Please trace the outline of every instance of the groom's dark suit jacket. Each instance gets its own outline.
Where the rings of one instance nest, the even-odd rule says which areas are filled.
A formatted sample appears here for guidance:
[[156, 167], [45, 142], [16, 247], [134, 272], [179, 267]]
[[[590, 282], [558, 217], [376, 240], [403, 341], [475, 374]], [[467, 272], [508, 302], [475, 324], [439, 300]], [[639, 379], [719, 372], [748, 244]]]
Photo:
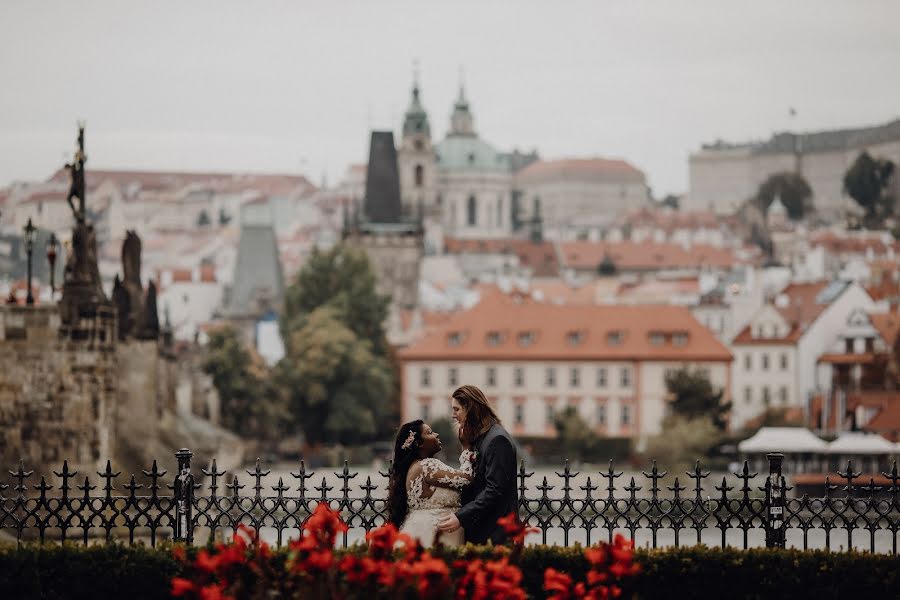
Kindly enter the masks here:
[[463, 489], [461, 497], [462, 507], [456, 514], [465, 531], [466, 542], [485, 543], [489, 540], [496, 544], [504, 543], [506, 539], [505, 531], [496, 524], [499, 518], [518, 511], [518, 503], [516, 483], [516, 452], [514, 443], [508, 432], [500, 424], [494, 424], [485, 434], [475, 441], [473, 448], [476, 452], [473, 482]]

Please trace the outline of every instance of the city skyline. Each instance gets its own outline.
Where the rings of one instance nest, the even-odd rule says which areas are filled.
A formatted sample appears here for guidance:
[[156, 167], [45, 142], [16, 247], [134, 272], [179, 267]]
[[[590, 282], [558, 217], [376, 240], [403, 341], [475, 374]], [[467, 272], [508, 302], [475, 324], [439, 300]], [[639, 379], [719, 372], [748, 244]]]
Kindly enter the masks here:
[[[416, 3], [356, 4], [349, 10], [322, 4], [249, 6], [205, 4], [174, 8], [132, 7], [126, 15], [107, 2], [95, 2], [38, 12], [23, 6], [3, 5], [0, 75], [10, 92], [0, 98], [0, 183], [47, 178], [72, 154], [71, 135], [77, 119], [86, 119], [91, 151], [87, 168], [275, 172], [300, 172], [319, 184], [324, 172], [333, 183], [349, 164], [365, 162], [369, 129], [399, 129], [409, 98], [414, 60], [419, 63], [423, 99], [436, 141], [444, 136], [462, 70], [478, 134], [500, 150], [538, 150], [542, 157], [595, 156], [623, 158], [644, 171], [655, 196], [687, 191], [687, 154], [718, 138], [736, 141], [765, 138], [779, 130], [805, 131], [881, 124], [896, 118], [900, 83], [885, 75], [900, 44], [890, 30], [900, 7], [889, 3], [844, 4], [803, 2], [777, 6], [779, 19], [757, 5], [722, 8], [715, 3], [615, 5], [574, 2], [565, 12], [548, 4], [501, 5], [437, 6], [418, 16]], [[45, 33], [35, 45], [34, 31]]]

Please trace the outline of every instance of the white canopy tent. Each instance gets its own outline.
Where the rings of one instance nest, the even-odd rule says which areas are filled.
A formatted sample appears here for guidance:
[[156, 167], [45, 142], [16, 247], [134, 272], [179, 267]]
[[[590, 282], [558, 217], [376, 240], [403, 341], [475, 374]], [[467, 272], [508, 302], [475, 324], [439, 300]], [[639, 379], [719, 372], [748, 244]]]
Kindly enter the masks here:
[[774, 452], [780, 452], [786, 454], [813, 453], [825, 453], [828, 447], [827, 443], [813, 434], [809, 429], [797, 427], [763, 427], [754, 435], [738, 444], [738, 451], [745, 454], [760, 454]]
[[837, 438], [828, 445], [827, 452], [833, 455], [887, 455], [896, 453], [897, 450], [894, 444], [877, 434], [864, 432], [854, 431], [856, 432], [841, 432]]

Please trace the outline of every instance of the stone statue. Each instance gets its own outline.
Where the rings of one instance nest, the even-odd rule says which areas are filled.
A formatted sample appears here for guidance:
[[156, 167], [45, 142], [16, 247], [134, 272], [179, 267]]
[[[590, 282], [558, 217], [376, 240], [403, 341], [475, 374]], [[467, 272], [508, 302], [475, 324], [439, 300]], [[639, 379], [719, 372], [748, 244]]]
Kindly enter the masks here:
[[128, 333], [125, 326], [125, 321], [129, 313], [130, 303], [128, 295], [117, 274], [114, 280], [114, 284], [112, 294], [112, 300], [117, 309], [118, 321], [117, 333], [119, 341], [124, 341]]
[[[97, 314], [98, 307], [110, 305], [103, 291], [97, 259], [97, 244], [96, 235], [93, 225], [87, 222], [85, 205], [86, 195], [84, 164], [86, 160], [84, 149], [84, 124], [79, 123], [78, 147], [73, 162], [65, 166], [70, 172], [71, 181], [68, 202], [75, 219], [71, 243], [71, 252], [67, 253], [60, 305], [61, 316], [64, 323], [73, 324], [83, 317], [91, 317]], [[73, 201], [74, 197], [79, 199], [77, 208]]]
[[157, 292], [155, 282], [151, 280], [148, 285], [148, 287], [144, 309], [145, 315], [143, 330], [143, 336], [147, 339], [157, 339], [160, 332], [160, 326], [157, 307]]

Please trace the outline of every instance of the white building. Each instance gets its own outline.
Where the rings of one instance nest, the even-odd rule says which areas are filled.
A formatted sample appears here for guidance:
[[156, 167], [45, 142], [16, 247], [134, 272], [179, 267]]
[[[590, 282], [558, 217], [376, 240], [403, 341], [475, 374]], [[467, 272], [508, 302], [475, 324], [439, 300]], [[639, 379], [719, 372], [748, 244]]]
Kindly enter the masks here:
[[732, 412], [732, 427], [738, 427], [772, 407], [801, 407], [806, 411], [808, 398], [822, 387], [816, 381], [816, 364], [819, 356], [828, 349], [837, 338], [848, 318], [855, 310], [871, 311], [875, 304], [864, 289], [854, 282], [834, 281], [835, 282], [792, 283], [774, 297], [774, 301], [763, 306], [731, 343], [735, 358], [732, 394], [734, 401]]
[[462, 383], [475, 384], [483, 390], [512, 434], [517, 436], [554, 437], [554, 415], [568, 406], [576, 407], [583, 419], [601, 436], [634, 438], [639, 444], [648, 436], [659, 433], [668, 408], [664, 377], [667, 371], [687, 365], [706, 369], [714, 386], [729, 391], [731, 353], [684, 308], [669, 306], [563, 306], [532, 301], [523, 296], [494, 293], [485, 293], [477, 306], [455, 315], [400, 352], [403, 420], [422, 418], [427, 420], [449, 415], [450, 393]]

